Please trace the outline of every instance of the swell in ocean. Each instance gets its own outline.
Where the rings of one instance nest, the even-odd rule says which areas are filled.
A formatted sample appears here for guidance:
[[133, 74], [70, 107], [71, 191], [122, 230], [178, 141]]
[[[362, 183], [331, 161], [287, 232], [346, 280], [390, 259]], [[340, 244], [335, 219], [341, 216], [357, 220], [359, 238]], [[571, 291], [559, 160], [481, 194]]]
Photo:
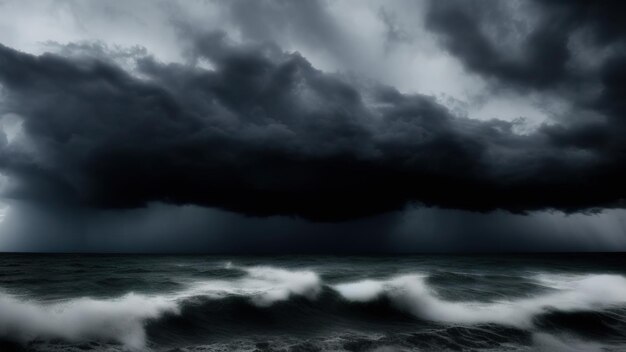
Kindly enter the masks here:
[[[165, 350], [195, 346], [209, 350], [270, 350], [272, 346], [282, 350], [344, 350], [349, 351], [382, 350], [511, 349], [581, 351], [606, 349], [623, 350], [626, 346], [626, 278], [618, 274], [537, 274], [527, 278], [536, 288], [532, 293], [509, 296], [484, 294], [489, 298], [475, 301], [442, 296], [433, 284], [438, 281], [481, 280], [476, 275], [460, 273], [405, 273], [384, 278], [360, 278], [328, 283], [314, 270], [296, 270], [267, 266], [239, 266], [228, 263], [212, 270], [222, 271], [219, 279], [189, 281], [181, 288], [165, 293], [130, 293], [108, 298], [77, 298], [41, 301], [4, 292], [0, 294], [0, 334], [6, 349], [25, 350], [69, 350]], [[227, 347], [236, 336], [279, 336], [265, 341], [237, 339], [239, 345]], [[290, 336], [302, 336], [291, 343]]]

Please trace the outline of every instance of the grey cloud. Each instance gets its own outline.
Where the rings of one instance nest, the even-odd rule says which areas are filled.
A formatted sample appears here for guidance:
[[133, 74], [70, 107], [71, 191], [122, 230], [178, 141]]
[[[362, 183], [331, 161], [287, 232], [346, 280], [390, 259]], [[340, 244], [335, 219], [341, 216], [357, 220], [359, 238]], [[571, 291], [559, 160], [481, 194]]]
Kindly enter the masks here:
[[0, 47], [0, 81], [10, 97], [7, 109], [23, 117], [25, 134], [34, 146], [29, 153], [10, 143], [2, 149], [2, 172], [24, 183], [11, 194], [16, 197], [25, 192], [36, 198], [41, 187], [65, 202], [103, 208], [133, 208], [156, 202], [210, 206], [253, 215], [295, 215], [317, 220], [343, 220], [401, 209], [408, 203], [482, 211], [501, 209], [517, 212], [553, 208], [569, 211], [618, 206], [625, 193], [620, 181], [625, 174], [618, 143], [611, 154], [600, 154], [598, 148], [585, 148], [597, 138], [572, 126], [542, 128], [536, 133], [524, 136], [513, 134], [513, 123], [496, 120], [483, 122], [454, 116], [430, 96], [402, 94], [394, 89], [316, 70], [301, 54], [284, 52], [272, 44], [236, 44], [219, 32], [193, 38], [194, 55], [211, 61], [214, 71], [183, 64], [164, 64], [148, 56], [136, 57], [140, 78], [109, 61], [86, 57], [74, 58], [50, 54], [35, 56]]

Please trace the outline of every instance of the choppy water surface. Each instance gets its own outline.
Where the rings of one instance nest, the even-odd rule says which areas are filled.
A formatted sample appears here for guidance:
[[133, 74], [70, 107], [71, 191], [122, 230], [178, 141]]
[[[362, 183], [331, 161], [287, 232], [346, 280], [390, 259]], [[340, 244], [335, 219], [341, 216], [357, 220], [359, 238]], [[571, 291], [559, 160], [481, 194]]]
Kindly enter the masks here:
[[0, 351], [368, 351], [435, 351], [458, 350], [487, 351], [626, 351], [626, 258], [623, 254], [467, 256], [427, 255], [384, 257], [291, 256], [277, 257], [117, 255], [34, 255], [0, 254]]

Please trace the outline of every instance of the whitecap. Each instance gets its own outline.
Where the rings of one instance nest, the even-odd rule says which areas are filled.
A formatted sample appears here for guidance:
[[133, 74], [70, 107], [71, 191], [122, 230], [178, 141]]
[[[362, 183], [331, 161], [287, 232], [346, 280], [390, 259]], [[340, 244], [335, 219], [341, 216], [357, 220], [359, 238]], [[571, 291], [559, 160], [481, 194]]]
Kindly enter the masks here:
[[552, 292], [540, 294], [534, 297], [512, 300], [501, 300], [489, 302], [467, 301], [450, 301], [442, 299], [433, 289], [426, 284], [425, 277], [420, 275], [405, 275], [387, 280], [377, 281], [362, 281], [340, 284], [333, 286], [342, 297], [350, 301], [363, 302], [382, 296], [389, 297], [398, 308], [409, 312], [422, 319], [441, 322], [473, 324], [482, 323], [494, 323], [522, 328], [530, 328], [534, 317], [549, 310], [564, 311], [585, 311], [612, 308], [610, 307], [626, 304], [626, 278], [619, 275], [588, 275], [569, 280], [569, 284], [560, 286]]

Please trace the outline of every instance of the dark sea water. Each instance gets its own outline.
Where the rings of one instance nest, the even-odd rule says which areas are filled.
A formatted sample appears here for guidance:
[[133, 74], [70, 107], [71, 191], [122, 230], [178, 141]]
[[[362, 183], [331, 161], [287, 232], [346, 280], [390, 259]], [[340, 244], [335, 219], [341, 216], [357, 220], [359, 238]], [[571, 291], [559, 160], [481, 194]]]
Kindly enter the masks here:
[[372, 257], [308, 256], [249, 257], [235, 256], [91, 255], [34, 255], [0, 254], [0, 351], [401, 351], [626, 351], [626, 258], [625, 254], [517, 255], [431, 255]]

